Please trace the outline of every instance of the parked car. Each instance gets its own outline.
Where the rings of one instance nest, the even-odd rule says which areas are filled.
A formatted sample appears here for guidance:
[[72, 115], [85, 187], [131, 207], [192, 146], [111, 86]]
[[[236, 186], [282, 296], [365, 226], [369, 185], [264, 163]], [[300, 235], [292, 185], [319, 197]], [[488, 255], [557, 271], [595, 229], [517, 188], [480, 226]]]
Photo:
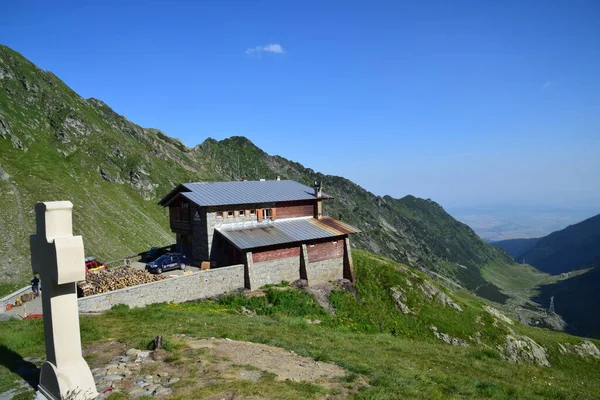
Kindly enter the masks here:
[[86, 275], [91, 271], [97, 271], [103, 269], [107, 269], [107, 265], [100, 262], [94, 257], [86, 257], [85, 260], [85, 267]]
[[155, 260], [149, 263], [147, 263], [145, 269], [149, 272], [155, 274], [160, 274], [164, 271], [175, 269], [179, 269], [183, 270], [186, 268], [187, 260], [185, 255], [178, 253], [168, 253], [161, 256]]
[[173, 245], [170, 246], [162, 247], [161, 248], [153, 247], [149, 250], [140, 254], [142, 263], [143, 262], [151, 262], [155, 260], [161, 256], [170, 252], [176, 251], [175, 250]]

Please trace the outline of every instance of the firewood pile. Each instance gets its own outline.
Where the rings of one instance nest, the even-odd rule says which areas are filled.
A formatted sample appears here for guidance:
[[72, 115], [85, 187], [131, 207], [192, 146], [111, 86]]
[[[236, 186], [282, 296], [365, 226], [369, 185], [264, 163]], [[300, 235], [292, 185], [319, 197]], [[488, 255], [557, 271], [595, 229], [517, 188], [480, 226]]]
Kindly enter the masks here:
[[160, 275], [154, 275], [147, 272], [126, 266], [123, 266], [108, 270], [90, 271], [86, 278], [86, 281], [78, 282], [78, 296], [81, 297], [107, 292], [132, 286], [158, 281], [165, 278]]

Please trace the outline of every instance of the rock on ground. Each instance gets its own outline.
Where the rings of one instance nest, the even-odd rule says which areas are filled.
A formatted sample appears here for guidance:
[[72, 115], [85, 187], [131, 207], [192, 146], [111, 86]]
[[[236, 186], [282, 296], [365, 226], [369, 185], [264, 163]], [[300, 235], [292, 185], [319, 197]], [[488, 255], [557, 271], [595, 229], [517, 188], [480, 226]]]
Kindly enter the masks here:
[[413, 313], [410, 308], [406, 305], [407, 299], [405, 295], [402, 291], [402, 288], [396, 287], [392, 287], [391, 289], [391, 293], [397, 307], [402, 313], [407, 314]]
[[419, 285], [424, 294], [431, 299], [434, 299], [443, 306], [452, 308], [462, 313], [462, 308], [434, 284], [429, 281], [425, 281]]
[[484, 308], [488, 313], [500, 320], [511, 325], [513, 325], [514, 322], [500, 311], [492, 307], [486, 305]]
[[504, 358], [514, 363], [525, 362], [534, 363], [540, 366], [551, 366], [547, 358], [546, 350], [532, 339], [526, 336], [518, 335], [514, 335], [507, 335], [505, 338], [504, 349], [500, 345], [499, 348], [503, 354]]
[[596, 346], [592, 342], [588, 340], [584, 340], [578, 345], [576, 345], [567, 343], [559, 344], [559, 349], [562, 354], [576, 354], [583, 358], [591, 357], [600, 360], [600, 352]]
[[455, 346], [468, 347], [469, 345], [468, 343], [461, 339], [454, 337], [451, 336], [445, 333], [439, 332], [437, 327], [432, 325], [430, 328], [434, 333], [434, 336], [438, 339], [443, 341], [448, 344]]

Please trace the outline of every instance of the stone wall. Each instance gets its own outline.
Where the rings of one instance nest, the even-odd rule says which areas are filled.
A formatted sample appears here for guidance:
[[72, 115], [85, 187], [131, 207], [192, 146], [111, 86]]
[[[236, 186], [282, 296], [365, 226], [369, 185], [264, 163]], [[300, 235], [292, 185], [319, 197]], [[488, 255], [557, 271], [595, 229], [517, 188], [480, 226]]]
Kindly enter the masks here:
[[[254, 205], [246, 205], [242, 206], [239, 206], [239, 209], [227, 206], [213, 207], [203, 208], [206, 222], [206, 234], [208, 249], [212, 249], [213, 247], [213, 241], [215, 228], [227, 224], [257, 221], [256, 215], [249, 215], [249, 209], [256, 209]], [[246, 210], [246, 215], [241, 217], [238, 213], [240, 208]], [[220, 218], [216, 218], [216, 212], [221, 211], [225, 214]], [[227, 211], [234, 211], [234, 217], [227, 217]], [[211, 250], [209, 250], [209, 257], [210, 255]]]
[[283, 281], [292, 282], [300, 279], [300, 257], [290, 257], [275, 260], [255, 263], [250, 261], [248, 266], [248, 270], [250, 289], [255, 290], [267, 284], [276, 284]]
[[210, 248], [204, 238], [206, 238], [208, 233], [207, 218], [205, 211], [203, 208], [194, 207], [193, 211], [192, 226], [192, 264], [198, 265], [203, 261], [209, 260]]
[[306, 264], [306, 271], [308, 283], [310, 285], [321, 283], [325, 283], [329, 281], [334, 281], [344, 277], [344, 257], [339, 257], [315, 262], [310, 262]]
[[155, 282], [117, 290], [111, 292], [85, 297], [79, 299], [79, 310], [83, 312], [96, 312], [108, 310], [118, 304], [125, 304], [131, 307], [142, 307], [153, 303], [168, 302], [182, 302], [210, 297], [242, 289], [244, 288], [244, 264], [197, 272], [192, 274], [169, 278]]
[[0, 313], [2, 313], [6, 311], [6, 305], [9, 304], [14, 304], [17, 298], [26, 293], [31, 292], [32, 292], [32, 288], [31, 285], [22, 288], [0, 299]]

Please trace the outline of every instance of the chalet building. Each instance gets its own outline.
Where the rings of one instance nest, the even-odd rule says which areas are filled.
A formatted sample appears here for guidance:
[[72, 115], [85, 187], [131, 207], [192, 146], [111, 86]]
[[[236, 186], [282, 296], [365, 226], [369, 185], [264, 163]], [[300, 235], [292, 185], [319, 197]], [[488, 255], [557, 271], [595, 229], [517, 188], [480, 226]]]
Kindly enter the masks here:
[[354, 275], [350, 249], [349, 234], [358, 232], [355, 228], [323, 214], [323, 201], [332, 198], [322, 192], [320, 184], [312, 188], [292, 180], [272, 180], [224, 182], [205, 182], [180, 184], [162, 199], [158, 204], [169, 208], [170, 226], [176, 237], [176, 242], [181, 252], [187, 255], [193, 265], [198, 265], [205, 261], [211, 261], [211, 268], [239, 264], [245, 264], [245, 286], [251, 290], [267, 284], [306, 279], [311, 284], [344, 278], [354, 281]]

